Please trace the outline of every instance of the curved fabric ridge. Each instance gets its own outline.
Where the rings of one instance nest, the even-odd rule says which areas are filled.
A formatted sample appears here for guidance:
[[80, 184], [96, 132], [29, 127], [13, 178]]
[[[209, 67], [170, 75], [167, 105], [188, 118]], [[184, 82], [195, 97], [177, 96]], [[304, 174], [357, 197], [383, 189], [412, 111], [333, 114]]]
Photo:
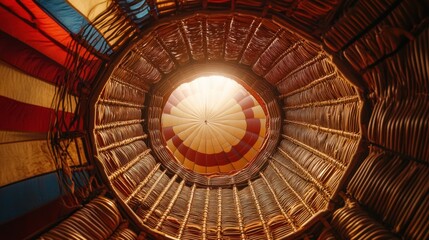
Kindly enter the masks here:
[[[63, 25], [60, 24], [42, 9], [32, 0], [18, 0], [16, 1], [8, 1], [5, 6], [25, 21], [36, 26], [37, 29], [50, 38], [60, 44], [66, 48], [69, 48], [74, 41], [69, 31], [66, 30]], [[88, 54], [86, 49], [82, 47], [77, 49], [73, 49], [73, 52], [77, 50], [82, 57]]]
[[0, 5], [0, 14], [1, 18], [0, 25], [0, 29], [22, 42], [26, 43], [33, 48], [62, 65], [65, 66], [67, 61], [67, 52], [65, 48], [54, 43], [47, 37], [41, 33], [38, 29], [31, 26], [22, 20], [5, 9]]
[[174, 90], [170, 96], [164, 108], [161, 120], [162, 124], [162, 132], [167, 146], [175, 158], [187, 168], [201, 174], [219, 174], [232, 173], [240, 170], [252, 161], [263, 144], [266, 131], [266, 115], [256, 99], [242, 86], [230, 79], [220, 76], [200, 77], [192, 82], [183, 84]]
[[110, 46], [100, 32], [95, 28], [91, 24], [88, 20], [93, 20], [96, 16], [107, 8], [108, 2], [104, 0], [80, 1], [52, 0], [53, 1], [36, 0], [37, 3], [60, 23], [72, 33], [79, 34], [84, 27], [86, 31], [80, 35], [85, 36], [91, 36], [85, 40], [98, 51], [102, 53], [112, 53]]
[[67, 70], [56, 62], [49, 58], [27, 45], [1, 31], [0, 32], [0, 59], [28, 74], [34, 77], [48, 82], [55, 83], [57, 78], [64, 78]]

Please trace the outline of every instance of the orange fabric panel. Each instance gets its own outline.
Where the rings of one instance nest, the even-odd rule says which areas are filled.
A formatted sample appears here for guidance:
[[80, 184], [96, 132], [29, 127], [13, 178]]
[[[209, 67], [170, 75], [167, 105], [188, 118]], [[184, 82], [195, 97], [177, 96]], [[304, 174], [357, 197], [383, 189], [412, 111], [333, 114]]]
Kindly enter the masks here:
[[[70, 33], [47, 14], [32, 0], [19, 0], [15, 1], [10, 1], [5, 4], [9, 10], [27, 21], [32, 24], [44, 34], [48, 36], [63, 46], [69, 48], [71, 43], [74, 41], [72, 38]], [[79, 48], [80, 55], [84, 56], [86, 52], [86, 48]]]
[[66, 69], [62, 66], [47, 57], [29, 46], [21, 42], [5, 33], [0, 30], [0, 57], [3, 61], [32, 76], [40, 79], [47, 82], [55, 83], [59, 79], [63, 79], [66, 73]]
[[53, 60], [62, 65], [66, 65], [67, 52], [64, 47], [54, 43], [49, 38], [44, 35], [37, 29], [28, 24], [21, 19], [4, 8], [0, 6], [0, 14], [1, 18], [0, 25], [0, 29], [23, 42], [24, 42]]
[[[6, 33], [22, 42], [24, 42], [44, 55], [63, 66], [67, 66], [68, 55], [68, 51], [66, 47], [50, 38], [46, 33], [26, 22], [2, 6], [0, 6], [0, 29]], [[84, 79], [92, 79], [95, 75], [99, 68], [101, 61], [93, 57], [89, 57], [90, 61], [87, 62], [86, 67], [81, 67], [81, 71], [79, 72], [79, 76]]]

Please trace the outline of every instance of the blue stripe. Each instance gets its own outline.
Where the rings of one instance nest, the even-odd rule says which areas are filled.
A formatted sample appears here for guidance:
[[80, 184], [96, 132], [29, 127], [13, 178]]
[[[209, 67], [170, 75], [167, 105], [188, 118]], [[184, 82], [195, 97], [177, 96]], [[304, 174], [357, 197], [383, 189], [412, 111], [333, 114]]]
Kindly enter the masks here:
[[141, 27], [142, 23], [147, 19], [150, 17], [149, 12], [150, 9], [149, 6], [145, 0], [122, 0], [118, 1], [119, 4], [135, 23]]
[[[42, 175], [0, 188], [0, 224], [7, 222], [23, 215], [52, 202], [57, 199], [62, 195], [58, 181], [57, 174], [53, 172], [43, 175]], [[75, 183], [75, 188], [86, 187], [88, 186], [88, 181], [89, 177], [88, 172], [83, 171], [73, 173], [73, 180]]]
[[45, 11], [49, 14], [58, 22], [70, 32], [77, 34], [85, 27], [85, 33], [84, 31], [83, 36], [89, 45], [93, 46], [98, 52], [104, 53], [111, 54], [112, 50], [102, 35], [88, 22], [86, 18], [77, 11], [64, 0], [35, 0], [42, 8]]
[[0, 224], [6, 222], [25, 214], [58, 198], [60, 195], [59, 185], [56, 173], [48, 173], [50, 174], [43, 175], [0, 188]]

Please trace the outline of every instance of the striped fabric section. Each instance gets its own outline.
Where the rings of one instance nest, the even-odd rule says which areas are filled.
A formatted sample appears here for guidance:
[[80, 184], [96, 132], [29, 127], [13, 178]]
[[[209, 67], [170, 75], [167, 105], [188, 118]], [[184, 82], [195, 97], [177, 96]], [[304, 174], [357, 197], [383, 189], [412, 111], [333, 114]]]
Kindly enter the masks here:
[[[79, 32], [82, 26], [89, 25], [90, 20], [68, 3], [64, 2], [71, 9], [75, 15], [79, 14], [86, 22], [78, 25], [74, 22], [60, 22], [48, 11], [35, 1], [31, 0], [18, 0], [16, 1], [1, 1], [0, 6], [0, 107], [5, 117], [0, 118], [0, 164], [1, 168], [0, 181], [0, 202], [1, 210], [0, 223], [11, 221], [57, 200], [61, 195], [59, 180], [55, 172], [57, 168], [51, 152], [51, 144], [48, 140], [50, 126], [56, 116], [64, 120], [66, 126], [74, 119], [76, 107], [75, 97], [70, 94], [65, 95], [65, 107], [57, 112], [52, 103], [56, 100], [57, 85], [65, 81], [69, 70], [73, 71], [69, 63], [70, 53], [77, 53], [88, 61], [79, 75], [81, 81], [92, 81], [99, 68], [101, 60], [88, 52], [88, 48], [76, 43], [73, 36]], [[79, 138], [65, 140], [61, 144], [69, 143], [67, 160], [69, 167], [86, 165], [83, 140]], [[103, 50], [103, 37], [98, 34], [95, 48], [103, 54], [110, 48], [106, 42]], [[77, 185], [84, 184], [82, 176], [75, 176]], [[82, 130], [82, 126], [73, 126], [67, 130], [78, 131]], [[100, 3], [92, 1], [88, 9]], [[89, 26], [87, 29], [99, 33]], [[107, 5], [104, 5], [100, 11], [104, 11]], [[86, 14], [91, 14], [89, 9]]]
[[164, 108], [162, 118], [162, 132], [168, 148], [176, 159], [186, 168], [201, 174], [231, 174], [242, 169], [254, 160], [263, 144], [266, 132], [266, 117], [263, 108], [257, 100], [237, 82], [221, 76], [211, 76], [200, 78], [180, 86], [171, 94]]
[[[56, 87], [53, 85], [26, 74], [1, 61], [0, 62], [0, 75], [2, 79], [2, 83], [0, 87], [0, 94], [1, 96], [10, 98], [20, 102], [36, 105], [41, 107], [50, 108], [55, 95]], [[76, 107], [74, 102], [71, 102], [69, 106], [65, 109], [69, 112], [73, 112]], [[69, 95], [68, 98], [72, 98]]]
[[[63, 47], [68, 48], [74, 41], [70, 32], [66, 29], [54, 19], [32, 0], [20, 0], [16, 1], [8, 1], [4, 3], [4, 6], [12, 13], [18, 16], [25, 22], [33, 26], [39, 30], [42, 34], [49, 38], [53, 41], [63, 46]], [[83, 57], [85, 53], [84, 48], [77, 49]]]
[[59, 79], [63, 79], [66, 73], [66, 69], [62, 66], [54, 61], [48, 58], [44, 55], [36, 50], [14, 38], [4, 32], [0, 31], [0, 58], [9, 64], [30, 75], [45, 81], [48, 82], [55, 83]]
[[74, 1], [56, 0], [50, 1], [36, 0], [37, 3], [49, 14], [57, 21], [69, 31], [74, 34], [78, 34], [85, 28], [86, 32], [81, 35], [86, 36], [91, 36], [85, 40], [101, 53], [112, 53], [110, 47], [98, 29], [91, 26], [91, 21], [100, 13], [106, 9], [109, 3], [105, 0], [79, 1]]
[[64, 66], [66, 64], [67, 56], [67, 51], [61, 44], [55, 43], [36, 28], [32, 26], [7, 10], [0, 5], [0, 14], [1, 18], [0, 25], [0, 29], [10, 35], [22, 42], [24, 42], [33, 48], [60, 64]]
[[[52, 99], [54, 99], [56, 88], [53, 84], [39, 79], [25, 73], [0, 60], [0, 74], [2, 83], [0, 86], [0, 106], [6, 117], [0, 119], [0, 129], [1, 133], [0, 150], [0, 166], [2, 166], [2, 173], [0, 179], [0, 186], [23, 180], [30, 177], [54, 171], [55, 167], [50, 154], [50, 147], [46, 138], [49, 127], [53, 119], [54, 109], [51, 109]], [[71, 101], [67, 108], [67, 112], [60, 113], [69, 123], [74, 116], [72, 112], [76, 109], [75, 103]], [[70, 151], [75, 160], [77, 156], [78, 148], [76, 147]], [[71, 162], [71, 165], [79, 164]]]
[[[73, 41], [70, 34], [57, 36], [57, 30], [62, 31], [58, 27], [54, 28], [48, 28], [42, 24], [37, 25], [39, 22], [30, 22], [24, 18], [22, 18], [12, 9], [0, 4], [0, 30], [21, 42], [25, 43], [30, 47], [44, 55], [46, 57], [65, 67], [69, 67], [69, 60], [70, 56], [69, 52], [73, 52], [68, 48], [72, 46]], [[73, 51], [77, 51], [82, 55], [86, 54], [85, 58], [91, 60], [86, 62], [84, 66], [82, 66], [83, 71], [79, 73], [81, 78], [88, 79], [92, 79], [95, 75], [101, 62], [96, 57], [89, 55], [86, 49], [82, 47], [77, 47], [73, 46]]]

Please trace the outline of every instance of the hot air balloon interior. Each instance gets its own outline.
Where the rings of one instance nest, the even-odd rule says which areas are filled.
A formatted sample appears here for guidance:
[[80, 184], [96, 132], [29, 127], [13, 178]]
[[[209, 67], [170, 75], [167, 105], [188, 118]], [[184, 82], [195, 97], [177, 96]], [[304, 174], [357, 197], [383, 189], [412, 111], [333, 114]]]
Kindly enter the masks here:
[[0, 239], [238, 239], [318, 239], [429, 239], [429, 0], [54, 0], [0, 0], [0, 108], [3, 112], [0, 123]]

